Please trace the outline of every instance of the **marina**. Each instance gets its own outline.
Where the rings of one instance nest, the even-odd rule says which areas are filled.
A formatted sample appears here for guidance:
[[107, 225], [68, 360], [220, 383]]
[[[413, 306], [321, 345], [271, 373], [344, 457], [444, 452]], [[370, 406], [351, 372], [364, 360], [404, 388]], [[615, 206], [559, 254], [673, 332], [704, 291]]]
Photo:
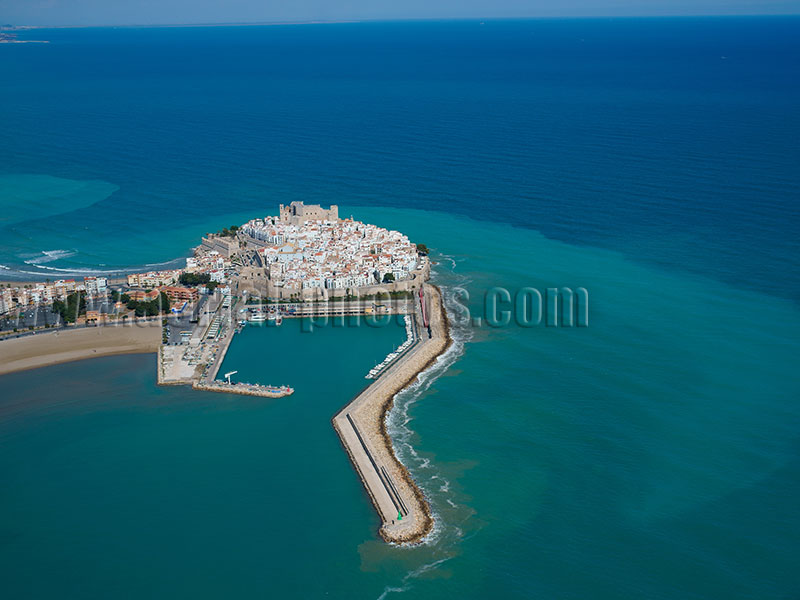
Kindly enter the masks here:
[[404, 322], [407, 339], [392, 352], [388, 354], [384, 360], [369, 371], [365, 378], [368, 379], [376, 379], [384, 372], [401, 356], [409, 350], [417, 342], [418, 338], [416, 334], [415, 319], [415, 315], [404, 315]]
[[277, 309], [267, 310], [263, 310], [259, 308], [250, 308], [248, 309], [240, 309], [240, 317], [244, 317], [240, 320], [240, 324], [251, 323], [264, 323], [271, 325], [278, 326], [282, 324], [283, 316]]
[[[229, 375], [234, 387], [241, 380], [273, 389], [274, 397], [286, 395], [273, 382], [288, 383], [292, 391], [292, 401], [304, 403], [324, 402], [331, 395], [325, 392], [333, 381], [352, 398], [364, 389], [363, 367], [370, 357], [388, 346], [396, 346], [404, 340], [403, 319], [394, 319], [386, 327], [356, 327], [357, 317], [345, 317], [346, 322], [342, 324], [329, 323], [315, 327], [312, 334], [306, 332], [308, 323], [301, 319], [286, 319], [281, 327], [269, 327], [262, 323], [246, 325], [240, 333], [235, 334], [209, 391], [232, 391], [225, 382]], [[351, 346], [358, 349], [348, 353], [340, 352], [343, 346]], [[324, 409], [331, 415], [339, 407], [335, 404]]]
[[[328, 303], [299, 303], [276, 305], [248, 306], [229, 294], [225, 294], [210, 304], [191, 331], [183, 332], [181, 338], [185, 343], [160, 346], [158, 354], [158, 382], [163, 385], [188, 385], [199, 390], [278, 398], [292, 395], [295, 390], [289, 384], [278, 385], [262, 382], [233, 382], [220, 379], [223, 364], [235, 339], [251, 328], [279, 328], [287, 317], [299, 323], [302, 319], [323, 318], [348, 319], [347, 326], [357, 325], [359, 319], [372, 319], [376, 325], [378, 319], [401, 319], [406, 336], [401, 342], [392, 344], [393, 351], [367, 375], [370, 380], [378, 377], [399, 359], [410, 351], [418, 338], [414, 324], [417, 316], [402, 313], [415, 305], [407, 301], [389, 302], [378, 304], [372, 301]], [[232, 364], [231, 373], [238, 373], [238, 365]], [[315, 321], [317, 327], [323, 322]]]
[[[410, 299], [392, 303], [362, 302], [296, 303], [250, 306], [228, 293], [215, 300], [198, 321], [186, 344], [161, 346], [159, 350], [159, 384], [187, 384], [197, 390], [281, 399], [296, 393], [290, 384], [274, 385], [269, 379], [278, 376], [305, 381], [311, 371], [346, 360], [347, 355], [340, 352], [344, 329], [374, 342], [384, 335], [390, 336], [392, 350], [364, 376], [370, 383], [333, 417], [332, 423], [382, 522], [379, 533], [384, 540], [395, 543], [416, 543], [432, 529], [432, 518], [427, 502], [405, 467], [396, 457], [384, 421], [396, 394], [408, 385], [448, 347], [450, 340], [440, 292], [435, 286], [426, 284]], [[366, 318], [377, 324], [396, 324], [378, 337], [381, 327], [357, 327]], [[304, 329], [304, 320], [314, 321], [318, 316], [321, 327]], [[260, 350], [252, 354], [254, 336], [258, 336]], [[251, 342], [240, 347], [232, 342], [239, 337]], [[298, 336], [304, 331], [315, 331], [315, 336]], [[395, 332], [405, 334], [400, 340], [394, 339]], [[292, 324], [288, 331], [284, 317]]]
[[[288, 396], [294, 393], [294, 389], [287, 385], [277, 386], [243, 382], [232, 383], [230, 376], [236, 371], [227, 374], [225, 380], [221, 381], [217, 379], [221, 365], [236, 334], [241, 332], [248, 322], [261, 323], [271, 320], [273, 323], [280, 324], [280, 315], [270, 314], [261, 311], [248, 314], [246, 319], [233, 320], [234, 308], [238, 302], [229, 294], [223, 294], [216, 306], [216, 310], [198, 321], [193, 331], [187, 335], [189, 343], [174, 345], [163, 345], [159, 347], [158, 358], [158, 383], [162, 385], [188, 385], [198, 390], [277, 398]], [[203, 325], [207, 318], [209, 324], [207, 328]]]

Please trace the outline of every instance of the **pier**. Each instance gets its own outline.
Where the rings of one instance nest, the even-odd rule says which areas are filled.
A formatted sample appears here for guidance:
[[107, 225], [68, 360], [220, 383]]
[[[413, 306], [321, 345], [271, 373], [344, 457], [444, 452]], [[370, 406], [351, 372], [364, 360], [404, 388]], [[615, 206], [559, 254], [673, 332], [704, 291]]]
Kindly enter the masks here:
[[401, 357], [410, 352], [410, 349], [420, 341], [416, 334], [417, 328], [415, 324], [416, 315], [412, 314], [410, 315], [406, 314], [404, 318], [407, 338], [398, 348], [387, 356], [384, 361], [372, 368], [365, 377], [367, 379], [376, 379]]
[[426, 284], [412, 320], [416, 342], [377, 376], [370, 385], [332, 419], [332, 423], [360, 478], [382, 522], [379, 533], [384, 540], [394, 543], [416, 543], [431, 531], [433, 522], [428, 502], [406, 468], [396, 457], [385, 424], [386, 415], [391, 408], [395, 395], [410, 384], [446, 350], [450, 343], [448, 326], [440, 291], [434, 286]]
[[289, 396], [294, 393], [293, 387], [285, 386], [275, 386], [217, 381], [217, 375], [237, 330], [234, 324], [233, 314], [236, 303], [231, 297], [226, 295], [218, 302], [213, 310], [208, 313], [208, 325], [198, 324], [192, 334], [190, 344], [184, 345], [160, 346], [158, 356], [158, 383], [162, 385], [188, 385], [197, 390], [274, 398]]

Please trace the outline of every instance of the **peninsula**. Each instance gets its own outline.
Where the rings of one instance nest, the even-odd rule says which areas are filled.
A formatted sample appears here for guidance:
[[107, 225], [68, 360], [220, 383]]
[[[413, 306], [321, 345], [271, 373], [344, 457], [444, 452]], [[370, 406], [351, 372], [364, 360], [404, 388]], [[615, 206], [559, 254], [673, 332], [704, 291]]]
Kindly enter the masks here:
[[409, 385], [445, 351], [451, 342], [440, 290], [428, 282], [431, 269], [426, 247], [413, 244], [404, 234], [351, 219], [340, 219], [336, 205], [327, 209], [294, 201], [275, 214], [204, 236], [182, 269], [130, 274], [120, 280], [86, 276], [83, 282], [67, 280], [0, 288], [0, 373], [103, 355], [158, 351], [157, 378], [159, 385], [188, 385], [200, 390], [277, 398], [293, 394], [292, 381], [269, 385], [232, 381], [237, 372], [218, 373], [235, 335], [251, 322], [279, 326], [285, 318], [394, 315], [405, 320], [407, 340], [365, 375], [369, 385], [331, 419], [333, 426], [382, 522], [379, 534], [389, 543], [415, 543], [431, 531], [433, 521], [427, 500], [396, 455], [385, 422], [396, 394]]

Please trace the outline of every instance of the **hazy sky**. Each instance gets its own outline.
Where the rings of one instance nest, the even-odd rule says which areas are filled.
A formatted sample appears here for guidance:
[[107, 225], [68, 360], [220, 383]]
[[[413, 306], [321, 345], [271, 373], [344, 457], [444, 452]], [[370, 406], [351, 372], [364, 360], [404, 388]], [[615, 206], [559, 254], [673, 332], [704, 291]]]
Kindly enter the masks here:
[[476, 18], [582, 16], [745, 14], [800, 14], [800, 0], [0, 0], [0, 23], [48, 25], [149, 24], [334, 20], [442, 18]]

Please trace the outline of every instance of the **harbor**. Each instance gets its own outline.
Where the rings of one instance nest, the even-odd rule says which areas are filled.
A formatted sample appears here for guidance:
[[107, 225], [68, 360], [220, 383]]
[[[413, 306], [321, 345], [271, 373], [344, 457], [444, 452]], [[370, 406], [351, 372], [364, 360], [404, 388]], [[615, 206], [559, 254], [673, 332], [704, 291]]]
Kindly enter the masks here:
[[[234, 303], [232, 309], [234, 327], [221, 326], [209, 366], [201, 368], [201, 376], [193, 385], [196, 389], [273, 397], [287, 396], [288, 390], [271, 386], [229, 383], [220, 380], [219, 373], [256, 380], [260, 377], [269, 378], [275, 373], [290, 373], [292, 377], [305, 379], [310, 371], [325, 382], [334, 372], [345, 378], [344, 369], [350, 372], [359, 367], [337, 349], [353, 343], [352, 334], [362, 341], [357, 344], [363, 350], [367, 344], [375, 348], [389, 344], [383, 359], [365, 374], [359, 375], [368, 385], [355, 393], [352, 400], [335, 414], [331, 422], [381, 521], [379, 535], [387, 542], [401, 544], [418, 543], [433, 529], [433, 519], [428, 502], [406, 468], [397, 458], [385, 425], [386, 415], [392, 406], [395, 395], [409, 385], [445, 351], [450, 343], [448, 326], [440, 291], [434, 285], [426, 284], [412, 299], [391, 307], [390, 327], [358, 327], [359, 320], [365, 318], [377, 319], [369, 303], [362, 303], [360, 312], [329, 320], [311, 336], [303, 335], [302, 318], [290, 318], [280, 327], [270, 328], [265, 321], [242, 318], [241, 308]], [[269, 348], [261, 361], [253, 353], [254, 348]], [[306, 393], [301, 393], [302, 402], [313, 401]], [[280, 313], [287, 319], [288, 305]], [[244, 342], [230, 343], [240, 335]], [[296, 361], [295, 354], [303, 356], [303, 361]], [[255, 310], [248, 308], [248, 314], [258, 314]], [[358, 390], [353, 380], [349, 385]]]
[[288, 396], [294, 393], [294, 389], [287, 385], [267, 385], [244, 382], [233, 382], [230, 376], [236, 372], [228, 373], [224, 380], [218, 380], [219, 371], [235, 335], [241, 331], [242, 323], [234, 319], [237, 302], [230, 294], [222, 294], [222, 297], [213, 302], [192, 330], [188, 332], [186, 344], [172, 345], [160, 345], [158, 355], [158, 384], [163, 385], [188, 385], [197, 390], [276, 398]]
[[[393, 343], [384, 358], [363, 376], [369, 384], [332, 418], [332, 424], [382, 522], [379, 533], [384, 540], [393, 543], [416, 543], [431, 531], [433, 524], [429, 504], [406, 468], [397, 458], [386, 430], [385, 420], [395, 395], [411, 383], [447, 349], [450, 339], [440, 291], [433, 285], [425, 284], [413, 298], [378, 308], [374, 302], [342, 303], [307, 306], [298, 303], [267, 307], [246, 305], [229, 296], [215, 300], [201, 317], [184, 345], [162, 345], [159, 350], [159, 384], [187, 384], [198, 390], [274, 398], [290, 396], [296, 391], [287, 384], [279, 385], [233, 381], [244, 362], [253, 360], [242, 356], [226, 363], [233, 340], [238, 336], [274, 324], [271, 335], [274, 342], [264, 341], [265, 347], [280, 348], [276, 336], [287, 326], [282, 319], [292, 319], [298, 331], [302, 330], [298, 319], [335, 316], [347, 320], [350, 326], [365, 317], [377, 319], [382, 315], [401, 320], [403, 340]], [[289, 370], [277, 366], [282, 359], [273, 350], [262, 366], [249, 372], [257, 377]], [[223, 363], [230, 370], [220, 379]]]
[[357, 319], [371, 319], [373, 324], [379, 319], [404, 318], [406, 340], [393, 346], [387, 357], [371, 371], [373, 377], [386, 370], [391, 363], [409, 351], [412, 342], [417, 339], [413, 323], [416, 318], [413, 310], [414, 302], [409, 299], [379, 301], [369, 300], [270, 304], [266, 303], [247, 304], [247, 294], [238, 299], [227, 292], [212, 297], [202, 306], [195, 323], [190, 323], [185, 330], [180, 331], [178, 344], [162, 344], [158, 350], [158, 384], [163, 385], [188, 385], [198, 390], [277, 398], [292, 395], [295, 389], [287, 383], [279, 385], [259, 385], [249, 382], [220, 380], [221, 368], [235, 337], [248, 327], [280, 327], [286, 319], [307, 319], [317, 323], [330, 319], [339, 320], [348, 319], [348, 325], [358, 325]]

